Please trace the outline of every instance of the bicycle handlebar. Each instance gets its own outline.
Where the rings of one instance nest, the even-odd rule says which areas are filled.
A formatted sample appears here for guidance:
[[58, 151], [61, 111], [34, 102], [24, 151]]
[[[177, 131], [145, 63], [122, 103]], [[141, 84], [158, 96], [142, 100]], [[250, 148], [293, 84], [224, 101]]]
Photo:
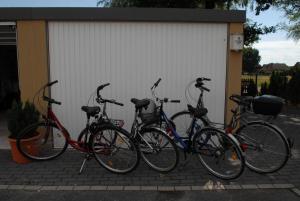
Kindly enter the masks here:
[[58, 83], [58, 80], [54, 80], [56, 81], [50, 82], [47, 84], [45, 85], [48, 87], [50, 87], [54, 84]]
[[151, 91], [152, 89], [157, 87], [161, 80], [161, 78], [159, 78], [154, 84], [151, 88]]
[[111, 83], [105, 83], [107, 84], [100, 85], [97, 89], [97, 97], [102, 97], [100, 95], [100, 91], [107, 86], [111, 85], [109, 84]]
[[211, 81], [211, 79], [210, 78], [200, 77], [195, 80], [198, 82], [207, 81]]

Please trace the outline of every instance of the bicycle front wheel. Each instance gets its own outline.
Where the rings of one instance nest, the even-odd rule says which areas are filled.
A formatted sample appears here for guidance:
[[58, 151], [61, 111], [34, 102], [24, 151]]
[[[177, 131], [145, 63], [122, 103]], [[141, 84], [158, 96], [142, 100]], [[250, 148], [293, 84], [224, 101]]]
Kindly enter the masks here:
[[287, 141], [285, 137], [278, 129], [271, 125], [265, 122], [249, 122], [249, 123], [240, 127], [236, 132], [236, 137], [239, 141], [245, 153], [246, 165], [249, 169], [258, 173], [271, 173], [277, 171], [283, 167], [287, 163], [289, 155], [289, 146]]
[[178, 151], [176, 145], [170, 137], [166, 133], [159, 129], [153, 128], [143, 128], [139, 133], [139, 147], [141, 154], [141, 156], [148, 166], [153, 169], [157, 171], [162, 173], [166, 173], [172, 171], [176, 167], [178, 163], [179, 157]]
[[212, 174], [217, 177], [226, 180], [230, 179], [234, 179], [240, 176], [244, 169], [244, 157], [241, 149], [235, 139], [230, 137], [230, 136], [219, 130], [214, 128], [204, 128], [195, 134], [193, 141], [193, 148], [203, 166]]
[[52, 123], [40, 122], [35, 124], [31, 125], [26, 128], [18, 135], [17, 142], [17, 147], [21, 154], [28, 158], [32, 160], [43, 161], [53, 159], [57, 157], [63, 153], [66, 149], [68, 145], [67, 141], [65, 137], [62, 132], [58, 129], [56, 125]]
[[133, 171], [137, 166], [139, 162], [140, 157], [139, 153], [138, 148], [135, 144], [130, 138], [128, 133], [124, 129], [110, 125], [106, 125], [108, 126], [100, 127], [97, 132], [93, 133], [90, 141], [90, 146], [93, 153], [96, 159], [103, 167], [111, 172], [115, 173], [124, 174]]

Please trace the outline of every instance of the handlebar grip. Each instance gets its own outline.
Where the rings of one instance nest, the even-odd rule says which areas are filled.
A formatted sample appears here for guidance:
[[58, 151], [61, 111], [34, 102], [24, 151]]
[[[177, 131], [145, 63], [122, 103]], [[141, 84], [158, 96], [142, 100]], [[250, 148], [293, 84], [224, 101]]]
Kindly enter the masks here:
[[211, 79], [210, 78], [200, 77], [195, 80], [198, 82], [207, 81], [211, 81]]
[[180, 100], [172, 100], [169, 102], [176, 103], [180, 103]]
[[51, 82], [46, 85], [48, 87], [52, 86], [54, 84], [58, 83], [58, 80], [54, 80], [56, 81]]
[[113, 103], [120, 106], [124, 106], [124, 104], [123, 103], [115, 102]]
[[151, 88], [152, 89], [157, 87], [161, 80], [161, 78], [159, 78]]
[[210, 92], [210, 89], [207, 88], [203, 86], [201, 88], [206, 91], [209, 92]]
[[123, 105], [125, 104], [117, 102], [114, 100], [103, 100], [106, 102], [114, 104], [121, 106], [125, 106]]

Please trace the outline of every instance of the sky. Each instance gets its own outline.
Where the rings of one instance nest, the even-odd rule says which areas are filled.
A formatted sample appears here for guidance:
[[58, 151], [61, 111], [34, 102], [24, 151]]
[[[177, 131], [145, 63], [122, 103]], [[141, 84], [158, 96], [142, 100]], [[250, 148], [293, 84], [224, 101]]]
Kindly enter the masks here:
[[[300, 41], [296, 42], [291, 39], [288, 39], [285, 31], [278, 31], [275, 33], [262, 36], [260, 41], [253, 46], [259, 50], [261, 56], [261, 60], [260, 64], [273, 63], [285, 63], [290, 66], [294, 65], [298, 61], [300, 61]], [[0, 0], [0, 7], [95, 7], [97, 4], [97, 0]], [[270, 26], [278, 24], [280, 22], [286, 22], [286, 20], [283, 13], [276, 9], [270, 9], [263, 12], [262, 11], [260, 15], [256, 16], [254, 12], [250, 10], [247, 10], [247, 17], [254, 21], [255, 21], [264, 25]]]

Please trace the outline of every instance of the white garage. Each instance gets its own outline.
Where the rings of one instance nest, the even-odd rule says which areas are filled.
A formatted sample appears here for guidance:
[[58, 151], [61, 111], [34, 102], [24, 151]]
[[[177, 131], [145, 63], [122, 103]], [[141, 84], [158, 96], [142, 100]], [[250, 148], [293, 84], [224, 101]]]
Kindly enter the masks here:
[[[22, 100], [31, 100], [36, 90], [44, 83], [55, 80], [59, 80], [58, 84], [53, 86], [51, 90], [51, 97], [62, 102], [61, 106], [53, 106], [55, 112], [64, 125], [70, 132], [72, 137], [76, 137], [85, 124], [85, 115], [80, 109], [82, 105], [86, 105], [90, 95], [100, 84], [111, 83], [111, 85], [103, 90], [103, 97], [112, 98], [124, 103], [124, 107], [110, 105], [108, 109], [112, 118], [124, 119], [126, 128], [130, 128], [133, 119], [134, 111], [133, 105], [130, 101], [131, 97], [140, 98], [151, 98], [150, 88], [158, 78], [163, 78], [157, 90], [159, 96], [182, 100], [180, 104], [168, 104], [165, 108], [169, 115], [186, 108], [185, 91], [186, 85], [194, 79], [201, 76], [213, 79], [207, 86], [212, 91], [206, 94], [205, 101], [211, 119], [218, 122], [223, 122], [228, 117], [231, 105], [227, 100], [228, 95], [234, 93], [240, 93], [241, 65], [242, 53], [238, 51], [232, 51], [229, 44], [233, 42], [231, 35], [241, 35], [243, 31], [243, 24], [245, 20], [245, 11], [232, 11], [189, 9], [150, 8], [1, 8], [0, 20], [16, 21], [17, 27], [17, 36], [19, 79]], [[31, 79], [34, 71], [35, 79]], [[96, 103], [90, 102], [90, 106]]]

